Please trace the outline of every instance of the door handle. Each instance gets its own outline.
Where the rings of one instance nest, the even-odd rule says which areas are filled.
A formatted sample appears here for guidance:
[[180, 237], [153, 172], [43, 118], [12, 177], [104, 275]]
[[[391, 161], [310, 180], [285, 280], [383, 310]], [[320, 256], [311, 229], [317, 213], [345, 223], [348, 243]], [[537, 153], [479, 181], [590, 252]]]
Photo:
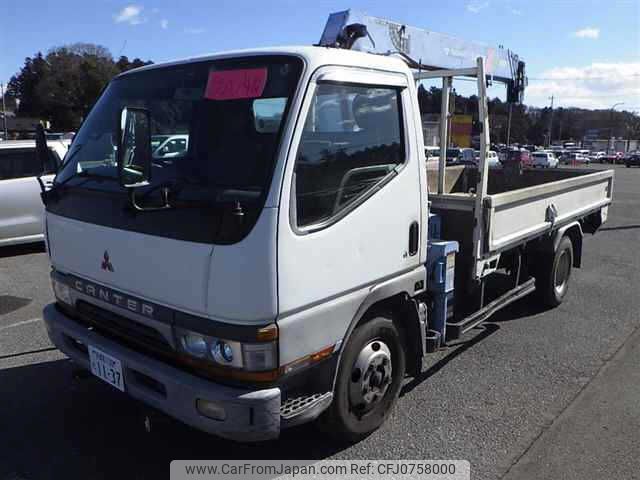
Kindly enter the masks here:
[[415, 221], [410, 224], [409, 230], [409, 255], [412, 256], [416, 254], [418, 250], [419, 238], [419, 223]]

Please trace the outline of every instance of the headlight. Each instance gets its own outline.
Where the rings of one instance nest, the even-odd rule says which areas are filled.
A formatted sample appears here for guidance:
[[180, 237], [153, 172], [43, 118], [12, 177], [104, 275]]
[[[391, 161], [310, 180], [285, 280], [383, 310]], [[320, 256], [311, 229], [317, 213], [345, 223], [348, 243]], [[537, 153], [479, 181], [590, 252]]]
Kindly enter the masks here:
[[230, 344], [222, 340], [218, 340], [212, 347], [212, 351], [211, 352], [213, 357], [218, 363], [225, 364], [231, 364], [234, 358], [233, 349]]
[[180, 344], [184, 351], [196, 357], [201, 358], [205, 357], [208, 347], [206, 339], [203, 336], [193, 332], [188, 332], [180, 338]]
[[273, 341], [259, 342], [241, 342], [204, 335], [178, 327], [176, 327], [177, 344], [181, 351], [196, 358], [207, 360], [216, 365], [236, 368], [251, 372], [261, 372], [278, 368], [277, 353], [277, 342]]
[[67, 285], [58, 281], [54, 278], [52, 278], [52, 286], [56, 299], [68, 305], [73, 305], [70, 292], [70, 287]]

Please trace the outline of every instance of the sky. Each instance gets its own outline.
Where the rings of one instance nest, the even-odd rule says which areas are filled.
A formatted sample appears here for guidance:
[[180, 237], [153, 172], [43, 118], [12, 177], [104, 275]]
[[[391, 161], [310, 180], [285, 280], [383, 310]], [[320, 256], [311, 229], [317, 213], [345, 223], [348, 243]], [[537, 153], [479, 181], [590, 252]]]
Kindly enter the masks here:
[[[597, 108], [614, 108], [640, 112], [640, 0], [540, 0], [536, 1], [506, 0], [351, 0], [347, 3], [333, 0], [299, 1], [142, 0], [133, 2], [113, 0], [36, 0], [24, 1], [0, 0], [0, 82], [5, 82], [20, 69], [25, 57], [54, 47], [77, 42], [96, 43], [107, 47], [114, 56], [126, 55], [156, 62], [233, 49], [282, 45], [310, 45], [318, 41], [329, 13], [354, 8], [376, 16], [493, 45], [503, 45], [526, 59], [529, 84], [525, 96], [525, 104], [547, 107], [553, 94], [555, 106]], [[495, 86], [489, 90], [491, 96], [505, 97], [504, 88]], [[460, 82], [459, 92], [463, 93], [470, 87]]]

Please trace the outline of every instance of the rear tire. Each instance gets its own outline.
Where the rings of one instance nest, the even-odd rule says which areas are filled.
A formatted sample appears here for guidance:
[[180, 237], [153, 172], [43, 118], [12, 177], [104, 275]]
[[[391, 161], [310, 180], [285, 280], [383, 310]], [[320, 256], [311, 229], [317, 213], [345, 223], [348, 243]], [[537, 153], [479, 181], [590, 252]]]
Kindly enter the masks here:
[[332, 403], [319, 419], [319, 426], [327, 433], [341, 440], [356, 442], [366, 437], [382, 425], [395, 405], [403, 382], [406, 364], [405, 353], [405, 342], [403, 331], [397, 327], [389, 313], [378, 313], [365, 323], [357, 327], [350, 337], [341, 358], [338, 370]]
[[572, 241], [565, 235], [561, 240], [556, 250], [553, 254], [549, 254], [542, 262], [540, 270], [536, 276], [536, 289], [539, 297], [546, 306], [551, 307], [559, 306], [563, 301], [567, 293], [574, 259]]

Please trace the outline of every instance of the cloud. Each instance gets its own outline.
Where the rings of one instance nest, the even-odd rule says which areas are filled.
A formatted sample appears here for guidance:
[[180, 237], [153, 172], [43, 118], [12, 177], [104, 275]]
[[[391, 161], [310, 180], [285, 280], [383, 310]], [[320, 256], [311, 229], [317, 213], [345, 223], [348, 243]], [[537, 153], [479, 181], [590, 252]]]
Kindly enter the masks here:
[[513, 15], [517, 15], [518, 16], [522, 15], [522, 11], [519, 9], [511, 7], [510, 10], [510, 11]]
[[480, 2], [476, 1], [472, 1], [466, 5], [466, 9], [467, 11], [475, 14], [488, 7], [489, 5], [489, 1]]
[[538, 77], [531, 77], [525, 93], [525, 104], [539, 106], [546, 106], [550, 103], [548, 97], [554, 95], [556, 104], [566, 107], [571, 106], [589, 108], [610, 108], [614, 103], [622, 102], [630, 106], [640, 105], [640, 62], [621, 62], [617, 63], [593, 63], [588, 66], [576, 68], [570, 67], [560, 67], [551, 69], [544, 72]]
[[137, 25], [147, 20], [140, 17], [143, 10], [142, 6], [134, 4], [131, 4], [124, 7], [123, 9], [113, 16], [115, 23], [127, 23], [131, 25]]
[[168, 29], [169, 21], [166, 19], [161, 19], [160, 21], [160, 25], [162, 29]]
[[203, 28], [185, 28], [184, 31], [185, 33], [193, 35], [196, 35], [204, 33], [206, 30]]
[[573, 36], [579, 38], [595, 39], [599, 39], [600, 30], [599, 28], [589, 27], [574, 31], [572, 35]]

